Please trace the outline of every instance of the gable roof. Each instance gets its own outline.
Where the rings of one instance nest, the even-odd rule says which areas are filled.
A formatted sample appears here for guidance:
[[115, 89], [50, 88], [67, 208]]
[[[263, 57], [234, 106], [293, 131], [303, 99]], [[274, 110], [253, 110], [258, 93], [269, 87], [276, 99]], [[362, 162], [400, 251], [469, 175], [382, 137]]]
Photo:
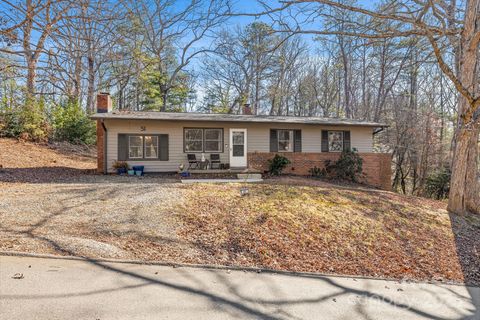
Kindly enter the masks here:
[[180, 121], [206, 121], [229, 122], [271, 123], [309, 124], [317, 124], [341, 126], [341, 125], [350, 126], [387, 127], [385, 123], [365, 121], [350, 119], [334, 118], [312, 117], [279, 116], [261, 115], [216, 114], [185, 112], [178, 113], [170, 112], [117, 111], [105, 113], [96, 113], [89, 117], [92, 119], [112, 119], [135, 120], [157, 120]]

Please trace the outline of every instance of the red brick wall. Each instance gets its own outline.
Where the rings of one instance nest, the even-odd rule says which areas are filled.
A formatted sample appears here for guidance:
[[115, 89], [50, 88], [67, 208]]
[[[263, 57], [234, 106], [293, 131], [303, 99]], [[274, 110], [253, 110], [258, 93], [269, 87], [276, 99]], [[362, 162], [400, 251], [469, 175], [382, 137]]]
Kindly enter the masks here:
[[[386, 190], [391, 190], [391, 155], [387, 153], [359, 153], [363, 160], [363, 172], [365, 176], [364, 181], [366, 184]], [[286, 173], [300, 175], [309, 175], [309, 169], [315, 167], [324, 168], [326, 160], [334, 161], [339, 158], [340, 153], [278, 153], [288, 158], [291, 162], [284, 171]], [[261, 153], [256, 152], [252, 153], [248, 153], [248, 167], [254, 169], [264, 171], [268, 170], [268, 159], [272, 159], [276, 153]]]
[[96, 142], [97, 150], [97, 172], [100, 173], [104, 173], [104, 163], [105, 159], [104, 152], [104, 130], [102, 125], [101, 120], [97, 120], [96, 127], [97, 138]]

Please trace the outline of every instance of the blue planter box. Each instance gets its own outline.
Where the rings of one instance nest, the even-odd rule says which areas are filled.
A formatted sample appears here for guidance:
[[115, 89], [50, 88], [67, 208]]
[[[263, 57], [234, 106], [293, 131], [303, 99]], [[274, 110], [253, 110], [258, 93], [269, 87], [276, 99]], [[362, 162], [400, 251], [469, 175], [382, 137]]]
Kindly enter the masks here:
[[125, 174], [127, 173], [127, 169], [123, 168], [117, 168], [117, 174], [122, 175], [120, 174]]
[[132, 170], [134, 170], [136, 175], [143, 176], [144, 172], [144, 166], [132, 166]]

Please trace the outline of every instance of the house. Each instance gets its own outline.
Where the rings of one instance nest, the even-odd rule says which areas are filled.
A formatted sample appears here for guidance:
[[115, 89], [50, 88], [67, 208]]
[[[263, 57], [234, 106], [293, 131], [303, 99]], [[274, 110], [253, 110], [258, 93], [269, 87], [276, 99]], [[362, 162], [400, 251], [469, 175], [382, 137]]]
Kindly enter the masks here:
[[208, 159], [212, 153], [219, 156], [222, 167], [241, 168], [263, 171], [268, 168], [268, 160], [278, 153], [290, 159], [291, 163], [284, 171], [288, 174], [308, 175], [311, 168], [324, 166], [326, 160], [336, 160], [343, 149], [356, 148], [364, 161], [365, 183], [384, 189], [389, 189], [391, 178], [391, 161], [390, 154], [373, 152], [373, 136], [387, 125], [380, 123], [343, 119], [335, 119], [315, 117], [302, 117], [251, 115], [151, 112], [113, 111], [109, 94], [99, 94], [97, 98], [97, 113], [90, 118], [97, 120], [98, 172], [103, 173], [113, 172], [112, 163], [117, 160], [127, 161], [131, 165], [143, 165], [146, 172], [176, 172], [181, 164], [188, 168], [187, 154], [194, 154], [199, 161], [202, 157]]

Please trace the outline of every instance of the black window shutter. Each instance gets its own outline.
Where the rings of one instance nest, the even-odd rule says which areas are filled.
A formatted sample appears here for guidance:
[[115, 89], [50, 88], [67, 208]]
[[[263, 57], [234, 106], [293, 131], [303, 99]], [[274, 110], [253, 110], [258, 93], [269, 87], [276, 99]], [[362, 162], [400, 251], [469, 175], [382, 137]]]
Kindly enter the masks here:
[[160, 135], [159, 136], [159, 160], [162, 161], [168, 161], [169, 159], [169, 146], [168, 135], [166, 134], [162, 134]]
[[351, 150], [351, 146], [350, 131], [344, 131], [344, 135], [343, 133], [344, 139], [343, 143], [344, 149], [344, 151], [349, 151]]
[[322, 130], [321, 139], [321, 152], [329, 152], [328, 143], [328, 131], [324, 130]]
[[118, 150], [117, 159], [119, 161], [124, 161], [128, 159], [128, 136], [125, 134], [118, 134], [118, 141], [117, 152]]
[[294, 130], [294, 152], [302, 152], [302, 139], [301, 130]]
[[278, 152], [278, 139], [277, 130], [273, 129], [271, 129], [270, 132], [270, 152]]

